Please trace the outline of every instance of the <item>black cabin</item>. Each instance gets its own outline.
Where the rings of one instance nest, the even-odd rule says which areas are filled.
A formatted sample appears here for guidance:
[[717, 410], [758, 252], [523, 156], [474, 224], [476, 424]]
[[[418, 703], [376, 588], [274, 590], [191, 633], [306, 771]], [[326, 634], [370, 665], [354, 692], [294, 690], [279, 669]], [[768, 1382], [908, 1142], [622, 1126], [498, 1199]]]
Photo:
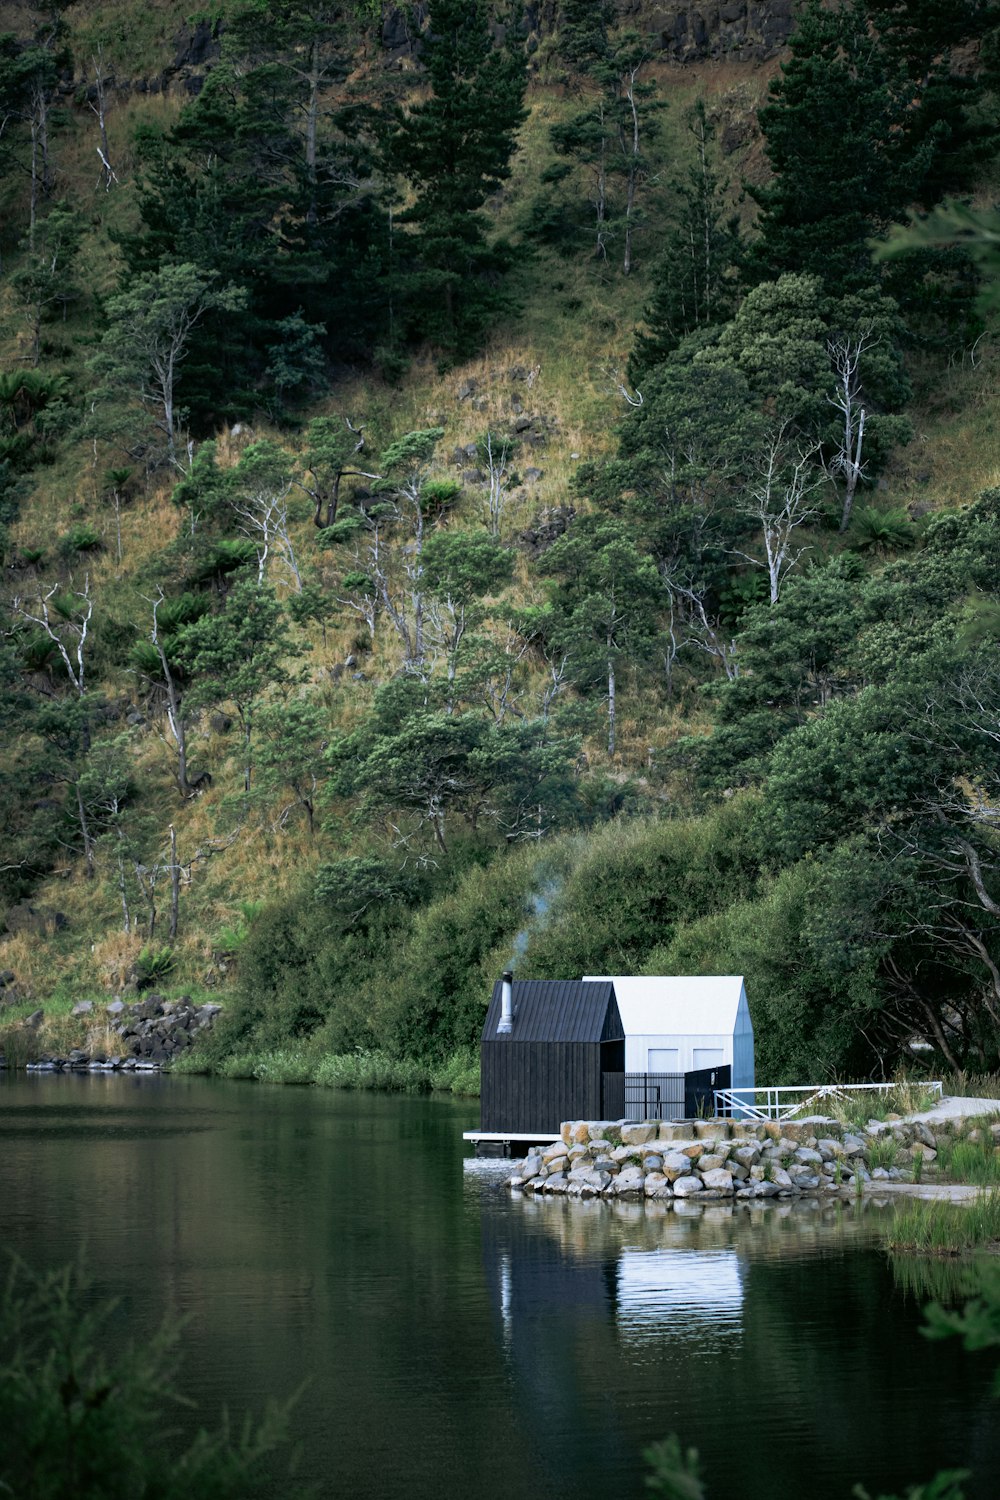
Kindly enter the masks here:
[[625, 1039], [612, 981], [512, 981], [506, 975], [495, 986], [481, 1038], [481, 1129], [485, 1131], [540, 1132], [556, 1134], [563, 1120], [617, 1118], [623, 1114], [621, 1100]]

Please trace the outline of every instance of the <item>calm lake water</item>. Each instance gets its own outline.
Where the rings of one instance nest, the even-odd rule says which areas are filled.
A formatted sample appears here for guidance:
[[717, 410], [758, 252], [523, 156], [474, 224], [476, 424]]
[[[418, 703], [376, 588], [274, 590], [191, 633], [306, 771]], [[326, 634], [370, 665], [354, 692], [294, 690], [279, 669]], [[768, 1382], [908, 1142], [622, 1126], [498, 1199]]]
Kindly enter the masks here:
[[100, 1292], [123, 1299], [107, 1338], [141, 1337], [168, 1313], [185, 1316], [186, 1384], [201, 1423], [213, 1423], [224, 1405], [238, 1415], [303, 1386], [294, 1421], [304, 1449], [300, 1472], [326, 1497], [637, 1500], [644, 1494], [641, 1449], [673, 1430], [702, 1451], [711, 1500], [845, 1500], [860, 1479], [874, 1495], [929, 1476], [938, 1466], [970, 1466], [978, 1476], [967, 1492], [980, 1500], [1000, 1494], [1000, 1406], [987, 1394], [994, 1360], [921, 1338], [921, 1301], [871, 1244], [873, 1214], [846, 1209], [734, 1212], [720, 1205], [687, 1214], [600, 1203], [510, 1201], [496, 1169], [463, 1169], [460, 1131], [475, 1123], [475, 1104], [149, 1077], [0, 1077], [0, 1243], [41, 1266], [62, 1265], [84, 1246]]

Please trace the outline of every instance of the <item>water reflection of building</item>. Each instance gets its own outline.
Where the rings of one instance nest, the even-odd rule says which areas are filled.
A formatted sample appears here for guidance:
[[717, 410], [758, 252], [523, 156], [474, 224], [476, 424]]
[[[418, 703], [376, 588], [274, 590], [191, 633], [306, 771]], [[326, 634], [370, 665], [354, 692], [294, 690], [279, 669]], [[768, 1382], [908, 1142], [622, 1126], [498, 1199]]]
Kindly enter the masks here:
[[658, 1249], [622, 1248], [617, 1265], [616, 1314], [620, 1335], [626, 1340], [696, 1337], [703, 1345], [707, 1337], [725, 1339], [740, 1335], [744, 1292], [744, 1267], [734, 1246], [704, 1250], [673, 1247]]

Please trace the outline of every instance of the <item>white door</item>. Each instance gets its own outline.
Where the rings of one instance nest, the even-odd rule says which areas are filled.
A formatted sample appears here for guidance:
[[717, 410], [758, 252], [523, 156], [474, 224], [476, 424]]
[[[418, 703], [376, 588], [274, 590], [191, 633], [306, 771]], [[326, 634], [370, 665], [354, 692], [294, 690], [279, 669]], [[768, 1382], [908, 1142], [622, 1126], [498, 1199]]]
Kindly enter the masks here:
[[723, 1065], [724, 1057], [723, 1049], [709, 1048], [694, 1048], [693, 1053], [693, 1071], [699, 1071], [705, 1069], [720, 1067]]
[[648, 1052], [647, 1072], [652, 1073], [675, 1074], [680, 1073], [679, 1058], [679, 1049], [651, 1049]]

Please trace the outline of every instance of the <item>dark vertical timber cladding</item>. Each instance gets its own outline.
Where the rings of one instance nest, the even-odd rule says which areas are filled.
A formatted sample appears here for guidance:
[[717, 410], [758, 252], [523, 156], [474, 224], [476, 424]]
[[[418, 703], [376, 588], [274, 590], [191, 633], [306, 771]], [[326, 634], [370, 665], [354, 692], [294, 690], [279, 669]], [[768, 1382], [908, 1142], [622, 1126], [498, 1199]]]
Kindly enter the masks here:
[[513, 988], [514, 1021], [510, 1035], [496, 1034], [500, 1011], [500, 985], [496, 986], [482, 1035], [481, 1129], [493, 1131], [557, 1131], [565, 1119], [602, 1118], [602, 1071], [612, 1071], [624, 1062], [624, 1035], [611, 982], [515, 981]]

